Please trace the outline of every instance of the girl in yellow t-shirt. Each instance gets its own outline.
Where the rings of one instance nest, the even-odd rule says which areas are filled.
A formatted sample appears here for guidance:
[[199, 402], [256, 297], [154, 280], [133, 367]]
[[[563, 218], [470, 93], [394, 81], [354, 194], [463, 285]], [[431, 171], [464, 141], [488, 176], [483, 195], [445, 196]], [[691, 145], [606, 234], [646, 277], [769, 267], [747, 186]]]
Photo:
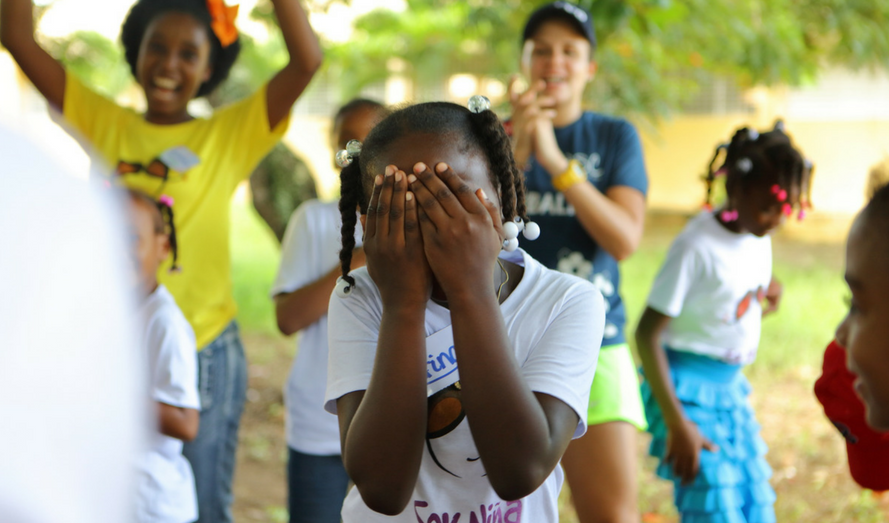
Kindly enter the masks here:
[[224, 5], [223, 0], [138, 0], [124, 21], [121, 37], [128, 63], [147, 100], [144, 115], [120, 106], [89, 89], [37, 44], [33, 36], [32, 3], [28, 0], [3, 0], [0, 4], [0, 40], [47, 101], [62, 112], [72, 131], [85, 139], [125, 185], [156, 196], [162, 192], [176, 199], [182, 272], [159, 271], [158, 280], [170, 290], [195, 332], [199, 349], [200, 388], [202, 408], [200, 434], [185, 450], [196, 476], [201, 521], [230, 521], [231, 485], [238, 426], [246, 389], [246, 365], [235, 319], [236, 311], [230, 279], [229, 229], [229, 201], [236, 186], [283, 135], [291, 108], [322, 62], [320, 47], [298, 0], [272, 0], [291, 61], [252, 96], [219, 110], [206, 119], [192, 117], [186, 106], [191, 99], [208, 94], [225, 79], [239, 52], [239, 36], [234, 24], [237, 8]]

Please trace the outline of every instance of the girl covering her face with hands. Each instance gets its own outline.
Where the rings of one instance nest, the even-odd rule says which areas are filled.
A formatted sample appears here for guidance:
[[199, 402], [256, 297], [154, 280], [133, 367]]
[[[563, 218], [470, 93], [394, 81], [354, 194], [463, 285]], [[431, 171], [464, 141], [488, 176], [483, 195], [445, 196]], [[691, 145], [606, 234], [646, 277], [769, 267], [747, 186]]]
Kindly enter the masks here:
[[[338, 414], [344, 463], [355, 485], [344, 502], [343, 521], [473, 521], [558, 522], [557, 499], [563, 478], [558, 462], [570, 440], [584, 433], [588, 394], [604, 324], [604, 301], [591, 283], [546, 269], [524, 251], [500, 252], [517, 216], [525, 218], [522, 179], [515, 167], [507, 137], [496, 115], [489, 110], [471, 111], [451, 103], [427, 103], [401, 109], [377, 125], [342, 174], [342, 279], [328, 309], [330, 357], [326, 408]], [[356, 205], [360, 206], [367, 266], [349, 273]]]

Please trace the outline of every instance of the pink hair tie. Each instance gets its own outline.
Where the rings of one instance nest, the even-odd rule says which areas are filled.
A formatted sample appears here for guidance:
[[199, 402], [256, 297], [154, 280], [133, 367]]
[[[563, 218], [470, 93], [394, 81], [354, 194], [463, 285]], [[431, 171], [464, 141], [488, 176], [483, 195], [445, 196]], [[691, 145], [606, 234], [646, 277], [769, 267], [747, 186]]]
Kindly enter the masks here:
[[801, 208], [798, 212], [798, 213], [797, 217], [799, 221], [803, 221], [806, 216], [805, 210]]
[[158, 202], [168, 207], [172, 207], [174, 203], [174, 199], [171, 196], [167, 195], [162, 195], [158, 198]]
[[738, 218], [738, 213], [736, 210], [728, 211], [730, 210], [725, 210], [720, 213], [721, 220], [726, 223], [736, 221]]
[[786, 201], [787, 197], [787, 191], [782, 189], [777, 193], [777, 197], [778, 201], [782, 202]]
[[771, 188], [771, 192], [776, 195], [778, 195], [781, 190], [780, 186], [778, 184], [774, 184]]
[[792, 207], [789, 203], [785, 203], [782, 208], [783, 214], [787, 216], [791, 216], [793, 211]]

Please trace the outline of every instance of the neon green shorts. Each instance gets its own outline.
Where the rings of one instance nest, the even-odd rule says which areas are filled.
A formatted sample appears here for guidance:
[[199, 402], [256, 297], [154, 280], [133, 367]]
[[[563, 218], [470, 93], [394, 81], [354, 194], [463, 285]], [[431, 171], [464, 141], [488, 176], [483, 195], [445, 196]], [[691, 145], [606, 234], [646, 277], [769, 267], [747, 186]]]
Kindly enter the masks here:
[[648, 426], [641, 397], [639, 377], [629, 346], [624, 343], [602, 347], [600, 351], [594, 379], [590, 393], [587, 424], [591, 426], [614, 421], [625, 421], [644, 431]]

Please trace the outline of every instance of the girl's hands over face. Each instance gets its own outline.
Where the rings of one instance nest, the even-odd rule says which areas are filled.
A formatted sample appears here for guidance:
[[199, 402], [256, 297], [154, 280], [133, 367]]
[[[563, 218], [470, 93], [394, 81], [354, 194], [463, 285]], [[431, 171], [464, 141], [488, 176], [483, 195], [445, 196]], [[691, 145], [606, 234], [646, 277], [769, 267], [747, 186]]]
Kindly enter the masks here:
[[369, 274], [379, 289], [384, 306], [409, 305], [423, 308], [431, 295], [432, 275], [425, 254], [418, 224], [417, 201], [414, 194], [408, 191], [406, 175], [395, 166], [386, 166], [384, 176], [377, 175], [366, 216], [365, 227], [364, 249]]
[[425, 253], [433, 274], [450, 301], [458, 296], [493, 294], [493, 268], [502, 245], [503, 234], [499, 208], [493, 203], [481, 188], [473, 188], [446, 164], [442, 162], [435, 165], [435, 172], [423, 163], [417, 163], [413, 168], [414, 174], [408, 176], [411, 191], [416, 195], [418, 216]]
[[513, 76], [508, 86], [508, 90], [511, 107], [511, 115], [510, 119], [512, 126], [514, 155], [517, 164], [521, 166], [527, 162], [531, 154], [535, 152], [535, 134], [537, 127], [537, 121], [541, 119], [551, 121], [556, 116], [556, 110], [551, 108], [555, 102], [552, 98], [540, 95], [547, 86], [542, 79], [523, 92], [517, 92], [516, 85], [518, 77]]
[[698, 474], [700, 462], [700, 454], [702, 449], [717, 453], [720, 448], [702, 435], [694, 422], [686, 419], [679, 425], [668, 430], [666, 446], [665, 462], [672, 465], [674, 474], [680, 478], [683, 484], [690, 484]]

